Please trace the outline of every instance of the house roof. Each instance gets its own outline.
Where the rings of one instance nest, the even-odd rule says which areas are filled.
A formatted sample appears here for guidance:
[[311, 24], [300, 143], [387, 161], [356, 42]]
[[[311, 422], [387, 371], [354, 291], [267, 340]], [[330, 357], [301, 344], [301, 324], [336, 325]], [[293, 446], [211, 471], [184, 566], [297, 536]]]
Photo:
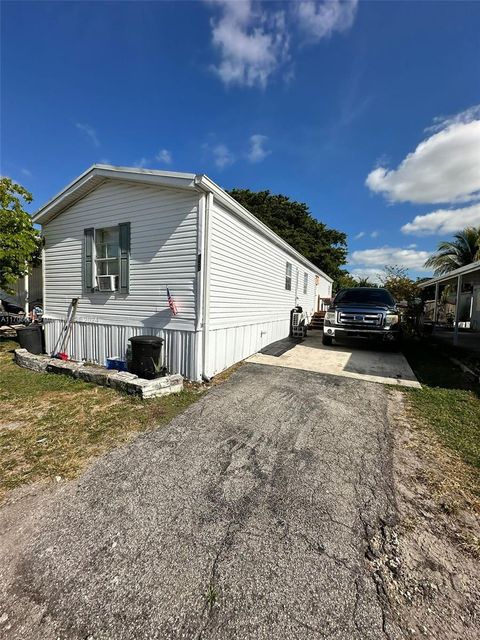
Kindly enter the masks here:
[[215, 199], [228, 210], [275, 243], [310, 269], [330, 282], [333, 280], [285, 241], [240, 204], [225, 191], [204, 174], [185, 173], [124, 167], [117, 167], [109, 165], [95, 164], [88, 169], [63, 189], [36, 212], [32, 219], [34, 223], [44, 225], [60, 214], [66, 209], [108, 180], [117, 180], [142, 183], [169, 188], [191, 190], [199, 192], [212, 193]]
[[456, 279], [459, 275], [464, 276], [470, 274], [474, 275], [474, 281], [480, 281], [480, 260], [475, 262], [464, 266], [426, 281], [418, 285], [421, 288], [425, 288], [437, 284], [444, 283], [448, 281]]

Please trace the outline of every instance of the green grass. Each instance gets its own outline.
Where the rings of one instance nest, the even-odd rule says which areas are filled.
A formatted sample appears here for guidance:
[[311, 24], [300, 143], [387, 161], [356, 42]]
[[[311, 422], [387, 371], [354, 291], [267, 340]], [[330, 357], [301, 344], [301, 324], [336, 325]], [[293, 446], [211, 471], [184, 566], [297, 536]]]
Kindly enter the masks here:
[[12, 350], [18, 346], [15, 342], [0, 342], [0, 499], [11, 489], [23, 484], [56, 477], [71, 478], [79, 474], [94, 456], [98, 456], [131, 439], [139, 432], [154, 428], [167, 423], [199, 397], [198, 389], [189, 388], [181, 393], [154, 399], [144, 400], [119, 394], [113, 390], [54, 374], [40, 374], [20, 368], [12, 361]]
[[422, 385], [423, 389], [410, 389], [406, 392], [411, 409], [416, 417], [435, 432], [442, 444], [457, 453], [465, 463], [475, 470], [475, 477], [479, 480], [480, 472], [480, 387], [466, 378], [459, 368], [452, 364], [440, 347], [417, 341], [406, 342], [404, 353]]

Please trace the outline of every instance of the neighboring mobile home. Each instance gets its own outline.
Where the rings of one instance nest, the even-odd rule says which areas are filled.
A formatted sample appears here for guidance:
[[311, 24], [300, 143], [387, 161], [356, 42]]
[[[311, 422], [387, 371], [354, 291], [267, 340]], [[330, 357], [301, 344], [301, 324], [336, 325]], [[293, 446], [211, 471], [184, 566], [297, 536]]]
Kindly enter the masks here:
[[0, 289], [0, 300], [7, 302], [20, 307], [28, 313], [35, 305], [42, 304], [43, 291], [42, 278], [42, 268], [40, 265], [30, 266], [28, 275], [18, 279], [13, 287], [13, 292], [8, 293]]
[[[152, 333], [164, 338], [165, 363], [169, 370], [193, 380], [208, 378], [273, 342], [289, 335], [291, 309], [300, 304], [308, 317], [317, 309], [320, 299], [331, 296], [332, 280], [204, 175], [94, 165], [63, 190], [36, 213], [33, 220], [43, 227], [44, 313], [47, 353], [54, 350], [65, 322], [72, 298], [79, 297], [68, 353], [74, 358], [103, 363], [107, 357], [124, 357], [129, 336]], [[175, 316], [167, 303], [167, 286], [178, 310]]]

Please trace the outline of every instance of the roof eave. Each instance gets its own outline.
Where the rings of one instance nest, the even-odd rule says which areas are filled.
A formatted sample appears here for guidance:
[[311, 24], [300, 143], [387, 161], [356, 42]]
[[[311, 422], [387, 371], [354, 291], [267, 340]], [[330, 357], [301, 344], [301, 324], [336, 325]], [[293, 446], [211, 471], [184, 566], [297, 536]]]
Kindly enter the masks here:
[[421, 289], [454, 279], [461, 275], [465, 275], [480, 270], [480, 261], [476, 261], [468, 265], [461, 267], [450, 272], [433, 278], [425, 282], [418, 285]]
[[45, 204], [32, 216], [32, 221], [36, 224], [44, 224], [58, 215], [66, 208], [85, 196], [90, 191], [96, 188], [108, 179], [112, 179], [181, 189], [195, 189], [195, 174], [170, 172], [158, 172], [147, 170], [124, 167], [116, 167], [108, 165], [99, 165], [95, 164], [88, 169]]

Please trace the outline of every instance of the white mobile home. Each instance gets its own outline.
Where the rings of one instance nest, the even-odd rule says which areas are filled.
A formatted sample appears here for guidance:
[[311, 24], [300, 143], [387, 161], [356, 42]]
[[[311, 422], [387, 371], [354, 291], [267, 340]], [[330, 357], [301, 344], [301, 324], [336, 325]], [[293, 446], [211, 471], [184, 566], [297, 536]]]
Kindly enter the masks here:
[[[44, 312], [47, 352], [53, 352], [66, 319], [69, 306], [74, 296], [79, 299], [68, 352], [72, 357], [103, 363], [107, 357], [124, 356], [129, 337], [142, 334], [158, 335], [164, 339], [165, 363], [170, 371], [194, 380], [210, 377], [274, 341], [289, 336], [290, 312], [295, 305], [300, 305], [308, 316], [317, 309], [318, 301], [331, 295], [332, 280], [257, 219], [205, 175], [146, 170], [94, 165], [39, 210], [32, 219], [43, 228]], [[175, 316], [168, 304], [167, 286], [179, 312]]]

